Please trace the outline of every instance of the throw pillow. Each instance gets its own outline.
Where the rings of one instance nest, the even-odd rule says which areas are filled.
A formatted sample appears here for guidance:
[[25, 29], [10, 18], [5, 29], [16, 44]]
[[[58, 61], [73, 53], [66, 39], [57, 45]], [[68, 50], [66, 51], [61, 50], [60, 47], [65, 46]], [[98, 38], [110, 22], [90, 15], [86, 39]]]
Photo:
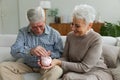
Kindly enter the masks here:
[[120, 47], [120, 37], [115, 38], [117, 39], [117, 41], [116, 46]]
[[15, 61], [15, 58], [12, 57], [10, 53], [10, 47], [0, 47], [0, 62], [7, 61]]
[[111, 70], [113, 77], [114, 80], [120, 80], [120, 65], [116, 68], [111, 69]]
[[109, 69], [110, 68], [115, 68], [117, 65], [117, 60], [120, 49], [119, 47], [105, 44], [103, 46], [103, 55], [105, 62]]

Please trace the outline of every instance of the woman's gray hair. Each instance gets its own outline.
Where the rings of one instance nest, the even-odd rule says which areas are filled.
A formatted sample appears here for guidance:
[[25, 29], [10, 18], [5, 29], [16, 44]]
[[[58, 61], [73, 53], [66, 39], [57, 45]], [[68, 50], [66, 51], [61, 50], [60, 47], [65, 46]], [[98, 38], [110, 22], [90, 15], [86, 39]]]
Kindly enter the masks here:
[[37, 22], [41, 22], [45, 21], [45, 15], [44, 10], [40, 7], [38, 7], [34, 9], [29, 9], [27, 12], [27, 17], [29, 21], [34, 23]]
[[84, 19], [86, 22], [87, 23], [93, 22], [95, 19], [96, 13], [95, 9], [91, 6], [84, 4], [80, 5], [75, 6], [74, 10], [73, 11], [73, 17], [74, 17], [78, 19]]

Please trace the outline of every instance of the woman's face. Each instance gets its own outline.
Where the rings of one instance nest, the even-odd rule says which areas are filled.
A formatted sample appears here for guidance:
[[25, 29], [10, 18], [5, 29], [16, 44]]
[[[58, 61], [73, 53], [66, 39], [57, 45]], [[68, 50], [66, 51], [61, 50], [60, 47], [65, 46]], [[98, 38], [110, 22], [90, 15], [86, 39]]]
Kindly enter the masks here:
[[40, 35], [44, 32], [45, 28], [45, 23], [43, 22], [39, 22], [35, 23], [30, 23], [31, 30], [34, 34], [39, 35]]
[[81, 19], [73, 18], [73, 23], [71, 25], [72, 31], [74, 31], [74, 34], [77, 36], [81, 36], [85, 35], [88, 30], [92, 27], [91, 23], [87, 24], [86, 24], [84, 19]]

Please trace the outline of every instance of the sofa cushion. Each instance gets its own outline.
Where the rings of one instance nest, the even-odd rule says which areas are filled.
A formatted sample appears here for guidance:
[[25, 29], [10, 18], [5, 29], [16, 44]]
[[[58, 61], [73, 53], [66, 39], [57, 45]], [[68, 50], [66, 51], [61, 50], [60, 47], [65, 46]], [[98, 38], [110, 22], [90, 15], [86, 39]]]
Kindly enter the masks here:
[[111, 45], [114, 45], [112, 46], [116, 45], [116, 41], [117, 41], [115, 37], [107, 36], [102, 36], [103, 43]]
[[120, 65], [118, 66], [117, 67], [117, 68], [110, 69], [112, 73], [113, 77], [114, 80], [120, 80]]
[[63, 42], [63, 46], [65, 46], [66, 38], [66, 36], [61, 36]]
[[6, 34], [7, 35], [3, 34], [0, 34], [0, 47], [10, 47], [16, 40], [17, 35], [9, 34], [10, 35]]
[[105, 61], [105, 62], [109, 68], [115, 68], [117, 65], [117, 60], [120, 49], [119, 47], [105, 44], [103, 46], [103, 54]]
[[14, 61], [15, 59], [11, 56], [10, 51], [10, 47], [0, 47], [0, 62], [7, 61]]

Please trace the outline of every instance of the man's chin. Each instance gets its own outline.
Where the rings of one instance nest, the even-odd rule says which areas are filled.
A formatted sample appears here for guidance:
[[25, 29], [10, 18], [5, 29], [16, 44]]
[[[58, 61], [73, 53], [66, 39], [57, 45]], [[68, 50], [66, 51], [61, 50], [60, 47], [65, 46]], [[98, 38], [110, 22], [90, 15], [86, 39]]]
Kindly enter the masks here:
[[35, 33], [35, 35], [41, 35], [43, 33]]

